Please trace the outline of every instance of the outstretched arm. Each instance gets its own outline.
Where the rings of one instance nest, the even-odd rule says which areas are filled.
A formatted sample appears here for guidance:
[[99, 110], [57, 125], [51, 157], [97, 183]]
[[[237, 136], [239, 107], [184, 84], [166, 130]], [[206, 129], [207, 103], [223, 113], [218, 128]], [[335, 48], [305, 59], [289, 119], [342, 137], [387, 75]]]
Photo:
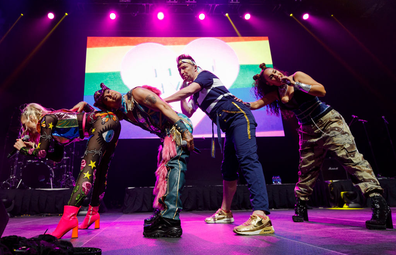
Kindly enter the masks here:
[[[137, 88], [133, 89], [132, 92], [134, 98], [138, 103], [147, 107], [155, 111], [160, 112], [168, 119], [174, 124], [177, 124], [181, 122], [181, 118], [177, 114], [169, 105], [153, 92], [147, 89], [137, 87]], [[182, 131], [183, 140], [187, 141], [187, 146], [190, 151], [194, 150], [193, 135], [187, 130]]]
[[202, 89], [200, 85], [198, 83], [194, 82], [191, 83], [191, 84], [175, 93], [172, 95], [164, 99], [165, 102], [169, 103], [182, 100], [183, 99], [185, 99], [194, 94], [198, 92]]
[[71, 107], [70, 111], [79, 112], [91, 112], [96, 110], [90, 105], [86, 102], [85, 101], [81, 101], [72, 108]]
[[272, 103], [273, 102], [278, 99], [278, 95], [277, 95], [276, 91], [272, 91], [260, 99], [253, 102], [248, 103], [249, 106], [250, 104], [250, 109], [252, 110], [256, 110], [261, 108]]
[[295, 87], [295, 89], [298, 89], [302, 91], [311, 95], [321, 97], [325, 96], [326, 92], [324, 86], [316, 81], [311, 77], [307, 74], [299, 71], [294, 74], [294, 80], [288, 77], [285, 77], [285, 79], [289, 80], [290, 85]]

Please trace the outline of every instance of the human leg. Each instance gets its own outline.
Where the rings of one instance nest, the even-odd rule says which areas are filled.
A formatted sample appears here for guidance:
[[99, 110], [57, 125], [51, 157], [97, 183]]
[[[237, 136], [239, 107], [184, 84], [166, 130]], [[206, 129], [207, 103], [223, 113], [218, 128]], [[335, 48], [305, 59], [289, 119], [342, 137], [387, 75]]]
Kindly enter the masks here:
[[332, 117], [332, 118], [336, 119], [328, 129], [329, 135], [325, 145], [329, 150], [333, 152], [335, 158], [344, 166], [348, 173], [350, 173], [352, 182], [360, 188], [362, 192], [367, 198], [371, 199], [373, 212], [371, 220], [366, 221], [366, 227], [369, 229], [380, 229], [393, 228], [391, 213], [391, 211], [385, 200], [382, 196], [383, 190], [374, 174], [371, 166], [368, 161], [364, 159], [363, 155], [357, 150], [356, 144], [353, 136], [343, 117], [336, 111]]
[[190, 153], [180, 146], [176, 146], [176, 155], [165, 164], [167, 169], [166, 182], [166, 190], [164, 194], [158, 198], [163, 208], [149, 220], [145, 220], [144, 230], [143, 235], [146, 237], [180, 237], [182, 233], [181, 223], [179, 218], [179, 214], [182, 209], [181, 195], [184, 187], [186, 171]]
[[[103, 126], [102, 121], [97, 121], [93, 124], [93, 128], [99, 131], [99, 138], [101, 135], [104, 139], [98, 144], [102, 144], [103, 153], [98, 164], [97, 169], [93, 171], [93, 187], [91, 201], [88, 209], [87, 214], [83, 222], [79, 227], [79, 229], [86, 229], [95, 222], [95, 229], [100, 228], [100, 218], [99, 209], [100, 203], [104, 196], [107, 182], [107, 178], [108, 170], [116, 148], [121, 127], [118, 120], [114, 121], [114, 119], [111, 121], [107, 121]], [[110, 134], [108, 134], [108, 130], [115, 130], [112, 139]], [[87, 148], [86, 154], [93, 152]], [[102, 119], [107, 119], [105, 118], [109, 116], [102, 116]]]
[[247, 221], [241, 225], [234, 228], [234, 232], [241, 235], [262, 235], [274, 233], [274, 229], [271, 221], [267, 215], [269, 213], [269, 204], [265, 180], [262, 166], [258, 159], [257, 151], [256, 136], [255, 138], [256, 124], [253, 115], [249, 112], [242, 112], [233, 122], [230, 129], [227, 130], [228, 136], [232, 141], [234, 145], [236, 158], [247, 182], [250, 193], [250, 196], [253, 209], [253, 213]]
[[322, 141], [323, 135], [320, 131], [309, 126], [301, 126], [299, 132], [299, 142], [300, 146], [299, 151], [300, 156], [299, 163], [299, 170], [298, 174], [299, 178], [294, 190], [296, 199], [295, 208], [295, 213], [292, 217], [293, 222], [299, 222], [308, 221], [307, 201], [309, 200], [309, 196], [313, 193], [313, 188], [320, 173], [320, 168], [323, 162], [326, 152], [322, 145]]
[[222, 204], [220, 208], [211, 216], [205, 219], [205, 222], [210, 224], [217, 223], [233, 223], [234, 219], [231, 210], [232, 201], [237, 188], [238, 176], [238, 172], [239, 164], [235, 155], [235, 150], [233, 142], [231, 138], [226, 135], [224, 146], [224, 150], [222, 166], [223, 186], [223, 191]]
[[[109, 161], [101, 160], [105, 155], [109, 155], [111, 157], [113, 151], [108, 151], [109, 148], [115, 148], [116, 143], [120, 132], [120, 125], [118, 120], [115, 116], [111, 118], [108, 114], [101, 114], [92, 122], [92, 128], [90, 131], [91, 136], [87, 144], [87, 148], [81, 163], [81, 170], [77, 180], [70, 199], [67, 206], [65, 206], [63, 215], [56, 229], [51, 235], [61, 238], [63, 235], [71, 229], [73, 229], [74, 233], [72, 237], [77, 237], [77, 233], [78, 221], [76, 216], [83, 201], [89, 192], [92, 186], [95, 177], [97, 172], [103, 172], [103, 169], [108, 169], [103, 166], [104, 162], [108, 166]], [[102, 180], [102, 182], [97, 184], [103, 188], [98, 188], [104, 192], [106, 182]], [[93, 196], [93, 200], [99, 201], [99, 197]]]

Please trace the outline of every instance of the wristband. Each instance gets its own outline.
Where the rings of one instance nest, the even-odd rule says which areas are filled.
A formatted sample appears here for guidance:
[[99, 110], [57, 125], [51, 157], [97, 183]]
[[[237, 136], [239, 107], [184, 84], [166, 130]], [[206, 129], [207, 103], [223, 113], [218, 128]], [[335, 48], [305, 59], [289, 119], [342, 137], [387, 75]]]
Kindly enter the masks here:
[[176, 123], [175, 121], [175, 124], [174, 124], [177, 130], [182, 134], [186, 131], [188, 131], [188, 129], [182, 120], [183, 119], [179, 119]]
[[300, 82], [295, 82], [295, 86], [294, 87], [301, 91], [306, 92], [304, 93], [309, 93], [310, 90], [312, 86], [310, 85], [305, 84]]

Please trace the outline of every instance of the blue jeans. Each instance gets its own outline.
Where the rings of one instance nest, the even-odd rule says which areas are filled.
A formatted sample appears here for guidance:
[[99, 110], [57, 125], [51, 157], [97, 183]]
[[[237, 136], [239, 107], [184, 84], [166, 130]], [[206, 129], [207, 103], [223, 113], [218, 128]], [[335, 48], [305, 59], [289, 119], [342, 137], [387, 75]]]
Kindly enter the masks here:
[[160, 213], [162, 217], [177, 220], [179, 220], [179, 214], [182, 209], [182, 204], [181, 197], [182, 191], [184, 187], [185, 181], [185, 174], [187, 170], [187, 166], [190, 154], [188, 150], [176, 145], [177, 155], [168, 162], [167, 165], [168, 172], [167, 175], [167, 183], [166, 192], [163, 197], [163, 201], [165, 205], [165, 209]]
[[221, 112], [218, 111], [219, 122], [226, 134], [222, 167], [223, 180], [230, 181], [234, 181], [238, 179], [238, 169], [240, 168], [247, 182], [250, 193], [250, 199], [253, 209], [265, 211], [266, 214], [269, 214], [269, 206], [268, 197], [263, 170], [257, 154], [257, 147], [255, 134], [257, 125], [254, 117], [250, 110], [244, 105], [234, 102], [230, 102], [227, 106], [222, 108]]

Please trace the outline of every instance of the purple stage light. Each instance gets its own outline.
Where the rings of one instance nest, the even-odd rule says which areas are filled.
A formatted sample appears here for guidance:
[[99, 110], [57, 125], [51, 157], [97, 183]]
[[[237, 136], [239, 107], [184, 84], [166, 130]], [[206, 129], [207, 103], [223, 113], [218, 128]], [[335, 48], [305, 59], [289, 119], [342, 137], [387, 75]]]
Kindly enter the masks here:
[[114, 20], [116, 18], [116, 14], [112, 12], [111, 14], [110, 12], [110, 19]]
[[51, 11], [50, 13], [48, 13], [47, 17], [52, 20], [53, 18], [54, 20], [54, 15]]
[[164, 18], [164, 13], [162, 12], [158, 12], [157, 17], [159, 20], [163, 20]]
[[309, 14], [307, 13], [306, 12], [303, 16], [303, 19], [306, 20], [309, 18]]
[[205, 18], [205, 14], [204, 13], [200, 13], [199, 15], [199, 19], [202, 20], [206, 19]]
[[250, 13], [246, 13], [244, 16], [244, 18], [245, 20], [249, 20], [251, 17]]

